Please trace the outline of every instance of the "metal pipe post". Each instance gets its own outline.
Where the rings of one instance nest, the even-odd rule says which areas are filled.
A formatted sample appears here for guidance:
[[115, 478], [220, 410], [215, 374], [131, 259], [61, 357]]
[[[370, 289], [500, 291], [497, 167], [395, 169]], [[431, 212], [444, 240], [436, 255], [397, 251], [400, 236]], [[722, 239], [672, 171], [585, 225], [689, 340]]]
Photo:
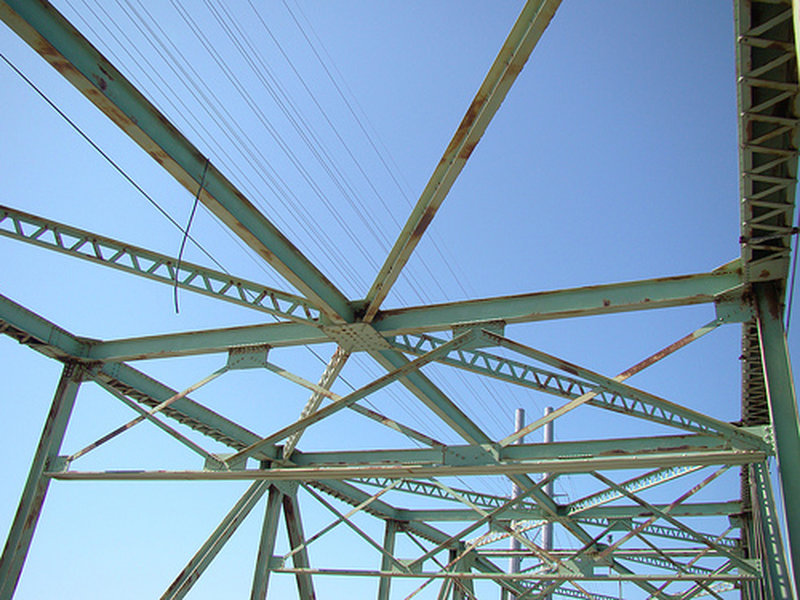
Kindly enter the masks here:
[[[518, 431], [525, 427], [525, 410], [519, 407], [515, 412], [514, 432]], [[521, 559], [518, 555], [512, 554], [509, 560], [509, 573], [517, 573], [520, 571]], [[520, 541], [513, 537], [511, 537], [509, 549], [512, 551], [519, 551], [521, 547]], [[521, 496], [521, 489], [517, 483], [512, 483], [511, 497], [514, 498]], [[524, 436], [515, 441], [514, 444], [520, 444], [524, 442]], [[509, 595], [503, 589], [501, 598], [505, 598]]]
[[[548, 552], [553, 550], [553, 524], [549, 519], [542, 529], [543, 540], [542, 545], [543, 549]], [[543, 428], [543, 443], [548, 444], [554, 442], [554, 421], [548, 421]], [[544, 493], [549, 497], [553, 497], [553, 483], [550, 479], [543, 488]], [[553, 412], [553, 407], [547, 406], [544, 411], [545, 418]], [[551, 600], [552, 596], [548, 593], [542, 600]], [[546, 473], [542, 476], [546, 478], [550, 475]]]

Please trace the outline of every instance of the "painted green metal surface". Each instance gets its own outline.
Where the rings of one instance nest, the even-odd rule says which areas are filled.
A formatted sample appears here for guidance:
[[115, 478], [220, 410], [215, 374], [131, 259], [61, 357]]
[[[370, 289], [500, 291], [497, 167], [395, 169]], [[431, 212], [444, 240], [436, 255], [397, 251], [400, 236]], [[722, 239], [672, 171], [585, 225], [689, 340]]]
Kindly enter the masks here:
[[58, 454], [63, 441], [84, 371], [83, 367], [73, 362], [69, 362], [65, 365], [53, 399], [19, 504], [0, 559], [0, 598], [7, 600], [13, 597], [42, 510], [49, 486], [49, 479], [42, 475]]
[[775, 441], [776, 455], [780, 469], [780, 481], [785, 505], [784, 516], [788, 533], [787, 549], [794, 576], [794, 594], [800, 587], [800, 514], [794, 508], [800, 501], [800, 480], [791, 473], [797, 466], [797, 461], [800, 456], [800, 422], [785, 333], [783, 329], [781, 305], [774, 285], [764, 284], [755, 288], [758, 311], [759, 334], [762, 352], [762, 360], [767, 388], [767, 396]]
[[205, 184], [199, 199], [237, 235], [306, 296], [319, 305], [328, 318], [334, 320], [352, 320], [352, 311], [348, 301], [338, 289], [213, 165], [209, 165], [205, 178], [206, 157], [184, 136], [109, 62], [69, 23], [44, 0], [0, 2], [0, 18], [48, 61], [55, 65], [69, 81], [169, 172], [192, 194], [196, 194], [202, 178]]
[[199, 578], [250, 512], [261, 497], [269, 489], [269, 484], [263, 481], [253, 483], [225, 516], [221, 522], [161, 597], [164, 600], [178, 600], [185, 597]]
[[181, 260], [179, 272], [177, 266], [177, 259], [123, 242], [7, 207], [0, 205], [0, 235], [26, 242], [61, 253], [157, 281], [251, 308], [294, 321], [312, 323], [319, 321], [319, 310], [304, 298], [221, 272]]
[[526, 4], [503, 45], [431, 177], [366, 296], [367, 306], [364, 320], [372, 320], [417, 244], [432, 220], [483, 134], [560, 4], [560, 0], [538, 0]]
[[[631, 581], [644, 595], [665, 600], [723, 594], [739, 585], [748, 600], [766, 585], [774, 598], [797, 597], [787, 586], [774, 504], [764, 463], [775, 452], [781, 466], [782, 492], [789, 508], [800, 495], [798, 484], [788, 473], [800, 452], [800, 427], [781, 319], [783, 294], [791, 241], [798, 140], [796, 50], [788, 1], [737, 2], [742, 201], [742, 258], [708, 273], [381, 311], [382, 303], [555, 11], [558, 2], [529, 1], [364, 300], [351, 302], [211, 165], [199, 199], [308, 299], [186, 262], [177, 274], [169, 257], [9, 209], [0, 209], [0, 234], [294, 321], [105, 341], [76, 337], [10, 300], [0, 297], [0, 331], [45, 355], [70, 363], [139, 413], [174, 396], [176, 392], [122, 361], [221, 353], [247, 345], [281, 347], [334, 342], [341, 347], [316, 387], [298, 376], [287, 378], [313, 391], [301, 418], [267, 435], [254, 432], [184, 396], [165, 409], [163, 415], [228, 446], [233, 453], [218, 457], [158, 419], [155, 424], [206, 460], [206, 466], [173, 471], [63, 471], [55, 449], [44, 463], [38, 452], [22, 502], [34, 500], [50, 479], [235, 479], [256, 480], [163, 596], [183, 597], [243, 519], [269, 489], [250, 598], [266, 598], [271, 573], [293, 575], [302, 600], [315, 598], [314, 581], [319, 575], [368, 576], [376, 579], [379, 600], [388, 600], [393, 577], [442, 580], [439, 597], [470, 597], [474, 580], [491, 579], [502, 589], [531, 599], [548, 596], [611, 598], [583, 590], [583, 581]], [[753, 377], [745, 378], [743, 423], [729, 423], [516, 342], [483, 328], [538, 321], [712, 303], [758, 308], [758, 320], [745, 323], [743, 364], [747, 374], [761, 371], [766, 395]], [[1, 17], [193, 194], [197, 191], [207, 159], [65, 20], [43, 1], [0, 0]], [[692, 432], [683, 435], [511, 445], [494, 441], [456, 398], [449, 397], [420, 367], [436, 362], [573, 401], [594, 394], [585, 404]], [[303, 430], [347, 407], [413, 438], [422, 448], [305, 452], [295, 447]], [[354, 403], [397, 380], [465, 444], [451, 446]], [[373, 570], [311, 566], [307, 546], [342, 522], [377, 552]], [[535, 563], [529, 572], [508, 574], [468, 536], [487, 526], [486, 541], [495, 533], [519, 539]], [[532, 473], [591, 473], [598, 470], [601, 490], [563, 503], [545, 494]], [[351, 351], [366, 353], [388, 373], [344, 396], [328, 393]], [[752, 473], [750, 497], [704, 502], [687, 500], [734, 464]], [[524, 490], [521, 500], [447, 486], [442, 476], [504, 475]], [[556, 523], [572, 545], [549, 554], [523, 534], [522, 527], [546, 521]], [[307, 539], [300, 506], [313, 499], [333, 513], [335, 520]], [[348, 518], [361, 511], [386, 522], [383, 545], [374, 541]], [[648, 554], [616, 549], [602, 538], [613, 530], [648, 544]], [[671, 504], [644, 499], [644, 492], [666, 483], [684, 490]], [[278, 568], [272, 561], [281, 510], [290, 549]], [[783, 510], [790, 531], [787, 546], [797, 575], [798, 521], [791, 510]], [[19, 551], [10, 560], [3, 551], [0, 581], [16, 581], [21, 563]], [[759, 556], [743, 555], [735, 528], [769, 550]], [[400, 539], [417, 543], [420, 553], [403, 563], [394, 553]], [[493, 345], [514, 351], [546, 368], [479, 349]], [[720, 532], [699, 531], [691, 519], [717, 522], [733, 518]], [[402, 508], [403, 494], [438, 502], [430, 508]], [[468, 523], [455, 534], [430, 525], [439, 521]], [[686, 555], [663, 551], [654, 538], [681, 545]], [[324, 498], [335, 498], [355, 508], [345, 515]], [[14, 524], [6, 548], [23, 544]], [[665, 592], [674, 581], [686, 584], [682, 592]], [[245, 468], [247, 457], [260, 461], [260, 469]], [[711, 464], [723, 467], [697, 483]], [[721, 308], [722, 320], [744, 320]], [[453, 330], [453, 339], [425, 334]], [[385, 488], [375, 495], [361, 488]], [[7, 583], [0, 598], [13, 594]], [[445, 501], [460, 508], [439, 508]]]

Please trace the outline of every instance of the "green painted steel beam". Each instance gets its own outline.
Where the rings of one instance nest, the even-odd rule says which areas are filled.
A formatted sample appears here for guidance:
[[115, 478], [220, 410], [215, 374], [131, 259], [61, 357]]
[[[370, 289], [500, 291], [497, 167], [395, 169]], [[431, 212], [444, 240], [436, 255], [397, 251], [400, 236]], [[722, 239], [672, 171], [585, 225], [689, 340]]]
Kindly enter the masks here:
[[[431, 482], [406, 478], [401, 481], [394, 489], [406, 493], [453, 502], [461, 502], [444, 490]], [[457, 488], [452, 488], [459, 494], [473, 504], [488, 509], [496, 508], [508, 500], [508, 496], [500, 496]], [[360, 478], [352, 480], [356, 484], [384, 488], [392, 481], [386, 478], [375, 477], [371, 478]], [[521, 505], [530, 508], [536, 507], [535, 503], [521, 501]]]
[[793, 582], [782, 540], [781, 525], [777, 510], [778, 506], [773, 495], [769, 471], [767, 463], [750, 465], [750, 478], [753, 510], [757, 512], [756, 527], [760, 534], [758, 547], [763, 554], [762, 561], [766, 568], [767, 575], [766, 584], [773, 598], [797, 598], [797, 592], [794, 588]]
[[77, 359], [84, 358], [88, 353], [90, 342], [75, 336], [4, 296], [0, 295], [0, 331], [35, 349], [48, 356], [59, 359], [73, 358]]
[[291, 549], [300, 548], [292, 557], [294, 568], [299, 571], [295, 574], [299, 600], [314, 600], [315, 596], [312, 575], [304, 570], [309, 570], [310, 566], [308, 554], [305, 544], [305, 538], [296, 489], [294, 493], [284, 494], [282, 499], [284, 519]]
[[644, 455], [655, 452], [711, 452], [715, 450], [728, 450], [732, 447], [718, 436], [689, 434], [685, 435], [620, 438], [603, 440], [569, 441], [546, 443], [518, 444], [501, 447], [497, 445], [462, 445], [431, 448], [387, 450], [358, 450], [307, 452], [295, 462], [298, 466], [317, 467], [346, 464], [351, 465], [431, 464], [450, 465], [474, 465], [554, 459], [566, 459], [582, 457], [600, 457], [613, 453], [618, 456]]
[[[373, 323], [375, 330], [386, 338], [429, 331], [448, 330], [463, 322], [494, 320], [521, 322], [611, 313], [635, 310], [713, 302], [715, 297], [724, 291], [741, 286], [741, 273], [736, 262], [706, 274], [568, 289], [556, 291], [394, 310], [380, 313]], [[236, 345], [267, 344], [276, 347], [334, 342], [321, 328], [299, 323], [271, 324], [169, 334], [98, 342], [91, 347], [89, 359], [103, 361], [108, 360], [121, 361], [223, 352]]]
[[[474, 521], [482, 516], [479, 512], [469, 509], [404, 509], [398, 508], [396, 512], [397, 518], [402, 521], [443, 522], [455, 522]], [[737, 515], [741, 510], [741, 501], [728, 501], [726, 502], [715, 502], [682, 504], [670, 511], [670, 515], [680, 517], [701, 517]], [[653, 516], [653, 511], [643, 510], [641, 506], [631, 505], [594, 507], [581, 514], [581, 518], [591, 519], [622, 520]], [[520, 520], [547, 520], [547, 515], [540, 507], [522, 508], [509, 508], [503, 511], [503, 519]], [[656, 509], [665, 510], [668, 505], [656, 504]]]
[[4, 236], [149, 279], [195, 292], [287, 319], [307, 323], [319, 322], [319, 310], [305, 298], [182, 260], [178, 271], [176, 258], [149, 250], [4, 206], [0, 206], [0, 235]]
[[470, 342], [473, 336], [469, 331], [452, 339], [449, 346], [443, 346], [413, 361], [409, 361], [389, 373], [312, 413], [302, 417], [293, 423], [264, 438], [233, 455], [230, 460], [235, 461], [240, 458], [251, 455], [260, 448], [282, 440], [339, 411], [346, 408], [400, 378], [412, 376], [423, 366], [434, 360], [439, 355], [461, 346]]
[[[55, 479], [74, 480], [244, 480], [305, 481], [347, 479], [378, 476], [391, 479], [409, 477], [420, 478], [479, 475], [506, 475], [513, 478], [521, 478], [533, 473], [555, 473], [564, 474], [585, 473], [597, 470], [620, 470], [661, 467], [669, 465], [745, 465], [763, 461], [767, 458], [763, 452], [736, 450], [704, 450], [684, 452], [677, 451], [623, 456], [604, 456], [583, 458], [549, 459], [526, 461], [509, 461], [486, 464], [459, 465], [441, 464], [350, 465], [319, 467], [302, 467], [213, 471], [192, 470], [160, 471], [123, 470], [105, 471], [53, 471], [48, 474]], [[557, 507], [552, 503], [547, 510], [555, 515]]]
[[[544, 369], [532, 364], [508, 358], [482, 350], [462, 349], [439, 358], [438, 362], [572, 400], [591, 392], [597, 394], [592, 399], [585, 401], [588, 405], [673, 427], [695, 432], [724, 431], [728, 437], [739, 435], [732, 433], [739, 430], [728, 424], [670, 402], [648, 395], [626, 393], [624, 387], [616, 386], [614, 390], [605, 389], [590, 381]], [[428, 334], [396, 336], [390, 343], [394, 348], [418, 356], [448, 341]], [[740, 434], [749, 438], [749, 433], [745, 431]]]
[[0, 5], [0, 18], [25, 41], [162, 166], [194, 196], [203, 181], [203, 189], [199, 196], [200, 201], [250, 247], [319, 308], [328, 319], [337, 322], [353, 320], [353, 312], [348, 299], [213, 165], [208, 164], [207, 158], [184, 136], [95, 48], [53, 7], [44, 0], [1, 0]]
[[251, 600], [266, 600], [271, 569], [270, 564], [274, 551], [280, 510], [282, 504], [281, 500], [282, 494], [276, 486], [270, 486], [261, 532], [254, 573], [254, 578], [251, 590]]
[[[619, 484], [623, 488], [631, 492], [641, 491], [660, 484], [697, 471], [701, 468], [694, 466], [671, 466], [666, 468], [653, 471]], [[602, 505], [615, 500], [624, 496], [618, 491], [610, 488], [568, 503], [566, 511], [572, 516], [576, 515], [589, 508]]]
[[666, 410], [678, 416], [678, 422], [683, 428], [721, 435], [733, 443], [746, 447], [760, 448], [767, 450], [768, 446], [761, 437], [748, 430], [689, 409], [590, 370], [484, 330], [483, 335], [497, 345], [557, 368], [564, 370], [622, 396], [634, 399], [645, 404], [655, 411]]
[[754, 285], [757, 308], [762, 361], [767, 389], [767, 397], [775, 444], [783, 502], [783, 517], [788, 535], [786, 547], [794, 576], [795, 595], [800, 591], [800, 513], [797, 509], [800, 504], [800, 478], [796, 474], [800, 458], [800, 421], [787, 343], [782, 321], [783, 311], [775, 284]]
[[708, 303], [724, 292], [737, 288], [743, 282], [740, 262], [736, 260], [708, 273], [591, 286], [560, 290], [388, 310], [379, 314], [372, 325], [385, 336], [446, 330], [459, 323], [504, 320], [507, 324], [615, 313]]
[[162, 595], [160, 600], [179, 600], [187, 595], [193, 586], [251, 511], [269, 487], [269, 483], [261, 481], [253, 483], [225, 516], [217, 527]]
[[770, 271], [770, 279], [779, 280], [781, 289], [785, 285], [792, 243], [798, 158], [797, 151], [800, 140], [800, 118], [797, 52], [792, 16], [792, 0], [736, 0], [735, 5], [737, 99], [742, 259], [747, 281], [762, 277], [762, 271]]
[[0, 600], [10, 600], [13, 596], [20, 577], [49, 487], [49, 479], [43, 475], [50, 464], [57, 456], [61, 446], [84, 372], [83, 367], [73, 362], [67, 362], [64, 367], [41, 435], [17, 509], [0, 558]]
[[227, 352], [231, 347], [253, 345], [267, 345], [274, 347], [304, 345], [334, 342], [321, 329], [308, 324], [283, 322], [263, 325], [244, 326], [113, 340], [104, 342], [94, 342], [86, 352], [88, 360], [105, 361], [125, 361]]
[[[384, 553], [381, 557], [381, 571], [389, 571], [392, 565], [391, 557], [395, 554], [396, 536], [398, 529], [398, 522], [395, 520], [386, 520], [383, 542], [383, 547]], [[377, 600], [389, 600], [391, 585], [391, 578], [385, 577], [379, 578]]]
[[366, 309], [364, 320], [368, 322], [372, 320], [416, 247], [507, 94], [560, 4], [560, 0], [528, 0], [511, 30], [428, 182], [366, 296]]
[[[643, 529], [642, 533], [654, 537], [658, 537], [675, 541], [686, 542], [695, 542], [695, 538], [679, 528], [654, 523]], [[610, 523], [610, 519], [606, 517], [593, 517], [591, 518], [578, 518], [579, 522], [587, 525], [600, 527], [606, 529]], [[730, 549], [738, 547], [738, 540], [730, 538], [719, 538], [716, 542]], [[728, 514], [735, 515], [741, 511], [742, 506], [741, 502], [735, 501], [730, 503], [732, 513]], [[637, 521], [633, 521], [629, 524], [631, 528], [637, 528], [642, 524]], [[715, 534], [705, 533], [700, 534], [707, 538], [715, 538]]]
[[295, 569], [285, 568], [275, 570], [275, 572], [291, 574], [304, 573], [311, 575], [352, 576], [377, 578], [383, 576], [398, 578], [445, 579], [445, 578], [482, 580], [489, 579], [502, 579], [514, 581], [536, 580], [557, 582], [562, 581], [600, 581], [661, 582], [668, 581], [672, 582], [719, 581], [740, 581], [757, 578], [756, 575], [744, 573], [732, 574], [727, 573], [702, 575], [698, 574], [665, 574], [661, 573], [641, 574], [612, 574], [599, 572], [586, 575], [578, 570], [570, 571], [565, 570], [557, 573], [514, 573], [490, 574], [467, 572], [439, 571], [402, 572], [396, 571], [387, 572], [352, 569], [328, 569], [324, 568], [312, 569]]

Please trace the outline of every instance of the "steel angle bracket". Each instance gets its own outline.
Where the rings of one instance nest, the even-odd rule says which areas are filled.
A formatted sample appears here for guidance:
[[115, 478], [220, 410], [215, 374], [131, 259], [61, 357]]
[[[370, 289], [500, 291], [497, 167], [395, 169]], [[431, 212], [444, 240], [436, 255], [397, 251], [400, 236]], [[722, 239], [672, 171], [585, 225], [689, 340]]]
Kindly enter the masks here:
[[264, 368], [267, 363], [268, 355], [271, 345], [258, 345], [244, 346], [231, 348], [228, 353], [227, 368], [230, 370], [237, 370], [257, 368]]

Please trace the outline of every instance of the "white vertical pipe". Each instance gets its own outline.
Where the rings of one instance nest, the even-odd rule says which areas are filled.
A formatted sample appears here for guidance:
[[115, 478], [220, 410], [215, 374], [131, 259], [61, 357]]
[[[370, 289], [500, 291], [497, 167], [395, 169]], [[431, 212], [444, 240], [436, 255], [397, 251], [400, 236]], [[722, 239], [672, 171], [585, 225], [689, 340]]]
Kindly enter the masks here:
[[[519, 407], [515, 412], [514, 432], [518, 431], [525, 426], [525, 410]], [[509, 560], [509, 573], [516, 573], [520, 571], [521, 560], [519, 556], [512, 556]], [[521, 489], [516, 483], [512, 483], [511, 496], [515, 498], [521, 496]], [[520, 541], [512, 537], [510, 541], [510, 550], [517, 551], [521, 549]], [[519, 444], [524, 442], [524, 435], [513, 443]], [[512, 527], [514, 526], [512, 521]]]

